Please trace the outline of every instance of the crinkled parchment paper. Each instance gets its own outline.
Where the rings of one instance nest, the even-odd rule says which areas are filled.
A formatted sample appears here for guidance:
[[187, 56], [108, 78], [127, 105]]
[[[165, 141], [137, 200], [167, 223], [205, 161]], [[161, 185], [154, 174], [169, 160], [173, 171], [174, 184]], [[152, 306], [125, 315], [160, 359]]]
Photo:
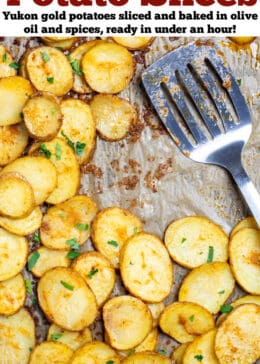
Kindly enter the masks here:
[[[140, 78], [143, 69], [168, 51], [190, 42], [192, 38], [157, 38], [146, 52], [133, 52], [137, 65], [135, 76], [129, 87], [121, 93], [122, 97], [129, 99], [137, 108], [139, 115], [139, 122], [133, 129], [127, 139], [119, 142], [107, 142], [97, 138], [96, 150], [92, 160], [89, 164], [82, 166], [82, 173], [80, 193], [86, 194], [93, 197], [100, 209], [108, 206], [117, 205], [128, 209], [140, 217], [144, 224], [144, 229], [163, 238], [164, 232], [168, 224], [174, 219], [191, 215], [200, 215], [207, 216], [220, 225], [229, 233], [234, 224], [244, 217], [248, 215], [248, 210], [228, 173], [219, 167], [196, 163], [183, 156], [163, 127], [153, 110], [142, 88]], [[241, 90], [247, 100], [253, 120], [253, 131], [243, 155], [244, 167], [260, 192], [260, 68], [260, 37], [246, 47], [238, 48], [226, 38], [217, 38], [218, 43], [226, 56], [236, 78], [241, 80]], [[18, 61], [26, 48], [40, 43], [39, 38], [24, 38], [18, 39], [4, 38], [0, 39], [11, 51]], [[27, 300], [27, 306], [33, 314], [37, 324], [37, 335], [39, 340], [44, 340], [46, 333], [47, 323], [42, 317], [37, 305], [30, 296]], [[171, 294], [165, 302], [169, 303], [177, 299], [178, 288], [183, 277], [187, 273], [186, 269], [174, 264], [175, 271], [174, 275], [175, 283]], [[177, 343], [164, 335], [160, 334], [158, 349], [164, 349], [170, 354]], [[98, 339], [103, 338], [99, 319], [93, 326], [94, 337]], [[119, 279], [113, 294], [125, 293]], [[242, 290], [237, 287], [230, 301], [244, 294]], [[93, 249], [89, 240], [83, 249]]]

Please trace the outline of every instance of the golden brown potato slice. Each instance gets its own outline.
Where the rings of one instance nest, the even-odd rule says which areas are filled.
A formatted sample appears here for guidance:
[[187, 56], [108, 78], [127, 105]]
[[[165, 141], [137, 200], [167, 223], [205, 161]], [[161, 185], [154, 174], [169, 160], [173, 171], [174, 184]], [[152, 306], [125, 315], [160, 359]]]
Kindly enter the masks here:
[[6, 49], [3, 45], [0, 45], [0, 78], [12, 76], [16, 75], [17, 71], [16, 70], [16, 66], [14, 61], [11, 55]]
[[165, 304], [162, 302], [158, 302], [160, 303], [148, 303], [147, 305], [151, 312], [153, 320], [153, 328], [157, 327], [159, 322], [159, 318], [161, 314], [165, 307]]
[[149, 308], [140, 300], [130, 296], [118, 296], [120, 297], [115, 297], [106, 302], [103, 308], [103, 317], [105, 329], [111, 346], [118, 350], [128, 350], [133, 348], [140, 344], [146, 337], [152, 329], [152, 318]]
[[50, 341], [56, 341], [64, 343], [74, 351], [76, 350], [85, 344], [91, 342], [92, 340], [92, 336], [91, 332], [89, 328], [86, 328], [81, 331], [72, 332], [72, 331], [65, 330], [61, 328], [54, 324], [53, 324], [49, 327], [47, 340]]
[[106, 344], [102, 342], [96, 341], [89, 343], [78, 349], [74, 354], [72, 358], [70, 363], [73, 364], [92, 363], [105, 364], [109, 363], [110, 364], [119, 364], [120, 362], [119, 356], [117, 354], [111, 347]]
[[231, 238], [229, 247], [230, 261], [231, 268], [236, 280], [242, 287], [246, 292], [253, 294], [260, 295], [260, 279], [256, 279], [256, 277], [260, 277], [260, 230], [256, 229], [248, 228], [244, 228], [240, 230]]
[[62, 118], [62, 126], [59, 132], [58, 136], [61, 138], [65, 138], [66, 141], [71, 140], [69, 141], [73, 143], [76, 156], [78, 163], [81, 164], [88, 162], [92, 156], [95, 148], [96, 134], [96, 128], [93, 116], [90, 107], [84, 101], [70, 98], [69, 99], [63, 100], [61, 104]]
[[8, 77], [0, 78], [0, 106], [1, 110], [0, 117], [0, 126], [5, 126], [19, 123], [22, 119], [21, 113], [25, 103], [28, 99], [33, 93], [33, 88], [30, 82], [22, 77], [18, 76], [12, 76]]
[[45, 341], [37, 345], [33, 350], [31, 354], [29, 364], [48, 364], [52, 363], [59, 364], [68, 364], [71, 357], [72, 357], [73, 353], [72, 349], [71, 349], [66, 345], [60, 342], [49, 342]]
[[174, 364], [183, 364], [183, 357], [186, 350], [190, 343], [191, 342], [187, 342], [180, 345], [176, 348], [174, 350], [171, 357], [173, 360]]
[[0, 214], [9, 217], [14, 218], [18, 218], [23, 217], [29, 214], [33, 209], [35, 205], [34, 193], [32, 187], [28, 181], [20, 174], [15, 172], [11, 172], [0, 175]]
[[57, 267], [46, 272], [40, 279], [38, 285], [38, 297], [39, 303], [47, 318], [62, 328], [72, 331], [78, 331], [82, 330], [87, 326], [94, 322], [98, 313], [95, 296], [86, 284], [83, 278], [78, 273], [71, 269], [63, 267]]
[[179, 290], [179, 301], [194, 302], [204, 307], [214, 314], [218, 312], [221, 307], [231, 294], [235, 286], [235, 282], [228, 264], [224, 262], [214, 262], [205, 264], [193, 269], [185, 278]]
[[60, 106], [57, 100], [57, 97], [49, 93], [44, 92], [33, 95], [26, 103], [23, 109], [23, 114], [25, 125], [31, 136], [35, 139], [40, 141], [49, 140], [56, 136], [61, 126], [62, 120], [62, 116]]
[[162, 331], [181, 343], [191, 342], [195, 337], [209, 331], [215, 326], [213, 317], [210, 312], [200, 305], [189, 302], [174, 302], [165, 308], [163, 312], [160, 317], [159, 324]]
[[11, 162], [17, 158], [22, 154], [26, 147], [28, 143], [29, 136], [27, 131], [23, 123], [19, 123], [19, 124], [7, 126], [0, 126], [0, 166], [3, 166]]
[[[157, 328], [154, 328], [146, 337], [140, 344], [133, 349], [130, 350], [130, 354], [132, 351], [136, 353], [136, 352], [155, 351], [158, 343], [158, 332]], [[125, 357], [129, 355], [129, 350], [125, 351], [118, 351], [118, 353], [121, 357]]]
[[0, 357], [1, 363], [12, 364], [24, 364], [28, 363], [31, 350], [32, 350], [35, 344], [35, 326], [34, 321], [31, 316], [26, 309], [22, 309], [15, 314], [7, 317], [2, 315], [0, 317]]
[[24, 78], [29, 80], [29, 76], [27, 70], [26, 64], [27, 62], [27, 58], [29, 54], [33, 49], [30, 48], [26, 50], [22, 56], [19, 62], [19, 72], [18, 70], [19, 75], [23, 77]]
[[57, 172], [55, 167], [52, 162], [44, 157], [40, 156], [25, 156], [17, 159], [8, 165], [4, 167], [1, 171], [1, 175], [10, 172], [15, 172], [19, 173], [26, 178], [26, 179], [32, 187], [34, 194], [35, 201], [36, 205], [38, 205], [45, 201], [50, 194], [56, 186], [57, 182]]
[[92, 225], [91, 236], [96, 249], [101, 253], [107, 257], [110, 261], [114, 268], [119, 268], [119, 252], [121, 248], [125, 242], [129, 237], [137, 232], [142, 231], [142, 224], [139, 218], [134, 215], [128, 211], [123, 209], [115, 206], [106, 208], [99, 212], [94, 220]]
[[181, 265], [187, 268], [194, 268], [209, 261], [227, 261], [228, 257], [228, 236], [222, 229], [222, 228], [207, 218], [198, 216], [187, 217], [179, 219], [171, 223], [168, 227], [165, 234], [165, 244], [172, 259]]
[[37, 277], [41, 277], [44, 273], [50, 269], [57, 267], [69, 267], [70, 263], [71, 263], [70, 259], [67, 258], [67, 252], [65, 252], [58, 250], [49, 249], [45, 247], [40, 247], [40, 248], [30, 254], [28, 258], [28, 267], [31, 272]]
[[26, 292], [24, 280], [22, 275], [18, 273], [18, 275], [12, 278], [5, 281], [0, 282], [0, 315], [12, 315], [18, 311], [23, 305], [25, 301], [26, 296]]
[[96, 123], [96, 127], [99, 134], [103, 139], [110, 141], [117, 141], [123, 139], [128, 133], [131, 127], [137, 120], [137, 113], [134, 107], [126, 100], [114, 95], [99, 94], [94, 96], [90, 103], [90, 106]]
[[42, 214], [41, 210], [39, 206], [38, 206], [34, 208], [30, 214], [24, 217], [17, 219], [16, 219], [0, 216], [0, 226], [12, 233], [21, 236], [25, 236], [34, 233], [40, 227], [42, 219]]
[[82, 62], [82, 68], [86, 81], [93, 90], [102, 93], [117, 93], [125, 89], [134, 75], [135, 67], [135, 62], [130, 52], [125, 48], [117, 44], [105, 42], [103, 43], [99, 43], [88, 50], [83, 57]]
[[42, 47], [37, 47], [30, 52], [29, 53], [26, 58], [26, 66], [29, 77], [32, 83], [37, 90], [50, 92], [58, 96], [63, 96], [71, 89], [73, 84], [73, 80], [72, 69], [65, 55], [61, 51], [56, 48], [51, 47], [47, 46], [40, 46]]
[[133, 295], [147, 302], [160, 302], [166, 298], [169, 294], [173, 283], [173, 266], [166, 248], [159, 238], [154, 235], [146, 233], [138, 233], [129, 238], [122, 248], [120, 254], [120, 271], [123, 282], [128, 291]]
[[78, 195], [66, 201], [65, 202], [49, 208], [43, 219], [41, 228], [40, 229], [40, 233], [42, 244], [51, 249], [68, 250], [79, 248], [77, 245], [82, 245], [88, 238], [90, 234], [90, 225], [96, 214], [97, 210], [97, 204], [90, 198], [83, 195]]
[[129, 356], [122, 361], [122, 364], [167, 364], [171, 364], [171, 360], [168, 358], [162, 355], [152, 352], [139, 352], [141, 353], [136, 353], [134, 354]]
[[104, 256], [98, 252], [87, 252], [80, 255], [72, 264], [72, 268], [80, 274], [84, 279], [88, 285], [92, 290], [96, 298], [98, 306], [102, 306], [109, 297], [113, 290], [115, 283], [116, 276], [115, 275], [115, 271], [108, 259]]
[[244, 304], [235, 308], [221, 324], [217, 331], [215, 342], [215, 352], [220, 364], [250, 364], [255, 362], [260, 356], [260, 329], [259, 331], [260, 323], [260, 307], [257, 305], [247, 303], [249, 304]]
[[251, 228], [258, 229], [258, 226], [255, 220], [252, 216], [249, 216], [240, 221], [235, 225], [230, 234], [230, 240], [235, 234], [235, 233], [244, 228]]
[[55, 47], [62, 50], [67, 50], [71, 48], [78, 40], [78, 37], [41, 37], [42, 41], [48, 46]]
[[116, 36], [111, 38], [117, 43], [129, 49], [130, 50], [142, 50], [151, 45], [155, 38], [156, 37], [146, 37], [138, 36], [126, 37], [120, 37]]
[[25, 267], [28, 251], [28, 243], [26, 238], [18, 236], [7, 231], [1, 228], [0, 229], [0, 281], [7, 280], [17, 275]]
[[244, 45], [249, 44], [254, 41], [254, 39], [257, 37], [229, 37], [230, 40], [235, 43], [239, 45]]

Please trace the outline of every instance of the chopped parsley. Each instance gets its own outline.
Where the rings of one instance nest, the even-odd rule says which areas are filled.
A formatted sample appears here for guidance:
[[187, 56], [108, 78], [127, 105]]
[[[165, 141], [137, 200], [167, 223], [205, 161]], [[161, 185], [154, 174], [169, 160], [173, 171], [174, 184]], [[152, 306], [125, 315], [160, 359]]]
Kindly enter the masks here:
[[55, 83], [54, 82], [54, 77], [47, 77], [47, 81], [51, 84]]
[[192, 314], [189, 318], [190, 323], [191, 322], [195, 322], [194, 321], [195, 316], [193, 315]]
[[134, 227], [134, 234], [137, 234], [139, 232], [139, 228], [138, 227]]
[[52, 154], [47, 148], [45, 144], [41, 144], [39, 149], [40, 149], [39, 155], [43, 155], [48, 159], [50, 159]]
[[77, 155], [82, 155], [84, 151], [84, 149], [86, 145], [86, 143], [82, 143], [78, 141], [77, 142], [75, 147], [75, 151]]
[[201, 355], [195, 355], [194, 357], [197, 361], [201, 362], [203, 360], [203, 356]]
[[209, 248], [207, 260], [208, 263], [213, 261], [214, 253], [214, 248], [213, 246], [209, 246]]
[[115, 247], [118, 247], [119, 246], [118, 242], [114, 240], [111, 240], [106, 243]]
[[70, 251], [66, 256], [68, 259], [73, 260], [77, 258], [80, 254], [80, 252], [78, 251]]
[[187, 238], [183, 237], [181, 241], [182, 244], [187, 241]]
[[237, 82], [240, 87], [242, 83], [242, 80], [241, 79], [237, 79]]
[[33, 306], [37, 305], [38, 302], [36, 298], [33, 298], [32, 303]]
[[135, 349], [131, 349], [127, 354], [129, 356], [133, 355], [135, 353]]
[[27, 293], [31, 294], [32, 292], [32, 285], [30, 279], [26, 279], [25, 282], [26, 289]]
[[93, 269], [89, 272], [88, 277], [88, 278], [92, 279], [95, 274], [98, 273], [99, 270], [97, 269]]
[[45, 52], [41, 52], [41, 55], [44, 62], [47, 63], [50, 59], [49, 55]]
[[105, 363], [107, 364], [112, 364], [116, 363], [112, 360], [110, 360]]
[[57, 109], [56, 108], [52, 108], [51, 110], [51, 114], [55, 114], [57, 111]]
[[15, 62], [13, 62], [9, 64], [9, 67], [14, 69], [17, 70], [20, 68], [19, 64]]
[[220, 291], [217, 293], [221, 295], [225, 293], [225, 290], [221, 290], [223, 291]]
[[85, 143], [82, 143], [78, 141], [75, 143], [63, 132], [65, 131], [61, 131], [61, 134], [65, 139], [67, 143], [74, 151], [77, 155], [82, 155], [83, 152], [86, 145]]
[[51, 334], [51, 340], [57, 341], [58, 340], [62, 337], [62, 333], [57, 333], [55, 334]]
[[73, 286], [62, 280], [60, 282], [64, 287], [65, 288], [71, 291], [75, 290], [74, 289], [74, 286]]
[[130, 265], [134, 265], [134, 264], [131, 260], [129, 263]]
[[40, 239], [39, 232], [35, 232], [33, 237], [32, 240], [34, 242], [40, 242]]
[[75, 61], [70, 61], [71, 66], [73, 71], [80, 76], [83, 76], [84, 74], [80, 68], [79, 63], [79, 61], [77, 60], [73, 60]]
[[34, 267], [38, 260], [40, 256], [40, 252], [39, 254], [38, 250], [37, 250], [34, 252], [33, 253], [29, 259], [28, 264], [28, 270], [30, 270]]
[[2, 55], [2, 62], [6, 62], [7, 60], [7, 54], [6, 53]]
[[29, 351], [32, 352], [33, 348], [32, 350], [32, 347], [29, 347]]
[[220, 310], [221, 313], [228, 313], [232, 311], [233, 310], [233, 306], [229, 305], [221, 305]]
[[77, 243], [77, 239], [75, 238], [71, 238], [73, 239], [70, 239], [66, 241], [66, 245], [70, 246], [71, 249], [78, 250], [80, 249], [80, 245]]
[[24, 117], [24, 115], [21, 111], [19, 115], [22, 120]]
[[167, 352], [163, 349], [161, 349], [157, 352], [162, 355], [167, 355]]
[[57, 160], [61, 160], [61, 147], [59, 143], [56, 143], [55, 151], [56, 159]]
[[89, 225], [87, 224], [81, 223], [79, 223], [74, 226], [79, 230], [83, 231], [87, 231], [89, 229]]

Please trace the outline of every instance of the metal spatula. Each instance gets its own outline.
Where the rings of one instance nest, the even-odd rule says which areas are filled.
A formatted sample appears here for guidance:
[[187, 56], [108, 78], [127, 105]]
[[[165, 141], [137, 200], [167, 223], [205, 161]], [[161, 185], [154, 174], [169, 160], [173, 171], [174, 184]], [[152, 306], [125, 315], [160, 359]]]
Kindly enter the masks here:
[[196, 42], [179, 48], [169, 53], [154, 63], [143, 72], [142, 79], [145, 89], [162, 121], [180, 150], [194, 161], [219, 165], [227, 169], [232, 175], [260, 227], [260, 196], [242, 166], [241, 157], [242, 150], [251, 133], [251, 117], [246, 102], [221, 50], [212, 42], [203, 42]]

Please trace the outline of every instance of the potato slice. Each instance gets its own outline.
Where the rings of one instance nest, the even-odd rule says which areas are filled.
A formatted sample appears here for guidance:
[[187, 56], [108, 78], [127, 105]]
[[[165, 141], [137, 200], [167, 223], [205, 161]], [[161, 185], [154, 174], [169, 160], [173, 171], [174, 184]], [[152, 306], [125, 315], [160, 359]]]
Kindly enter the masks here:
[[106, 364], [108, 363], [119, 364], [120, 362], [119, 356], [117, 354], [111, 347], [104, 343], [99, 341], [95, 341], [90, 343], [89, 343], [78, 349], [74, 354], [72, 358], [70, 363], [73, 364], [91, 363]]
[[45, 247], [41, 247], [29, 255], [28, 260], [28, 262], [37, 260], [36, 261], [36, 262], [30, 270], [32, 272], [34, 276], [39, 277], [40, 277], [46, 272], [50, 269], [57, 267], [69, 267], [70, 263], [71, 263], [70, 259], [67, 258], [67, 252], [65, 252], [57, 250], [49, 249]]
[[15, 276], [22, 271], [26, 263], [27, 256], [28, 252], [28, 243], [26, 238], [18, 236], [7, 231], [1, 228], [0, 229], [0, 281], [7, 280]]
[[49, 342], [45, 341], [37, 345], [33, 350], [31, 354], [29, 364], [48, 364], [52, 363], [59, 364], [68, 364], [69, 361], [73, 354], [73, 351], [66, 345], [60, 342]]
[[139, 352], [141, 353], [136, 353], [125, 358], [121, 363], [124, 364], [171, 364], [171, 360], [168, 358], [162, 355], [152, 352]]
[[72, 268], [76, 271], [83, 277], [85, 281], [92, 290], [96, 298], [98, 306], [102, 306], [109, 297], [113, 290], [115, 283], [116, 276], [115, 275], [115, 271], [111, 264], [107, 258], [101, 254], [97, 252], [87, 252], [80, 255], [72, 264]]
[[53, 324], [49, 327], [47, 340], [50, 341], [56, 341], [64, 343], [74, 351], [76, 350], [85, 344], [91, 342], [92, 340], [92, 334], [89, 328], [86, 328], [81, 331], [72, 332], [72, 331], [65, 330], [61, 328], [54, 324]]
[[235, 234], [235, 233], [244, 228], [251, 228], [258, 229], [258, 226], [255, 220], [252, 216], [250, 216], [243, 219], [236, 224], [232, 230], [230, 234], [230, 240]]
[[229, 37], [230, 40], [235, 43], [239, 45], [245, 45], [249, 44], [254, 41], [254, 39], [257, 37], [241, 37], [237, 36], [239, 37]]
[[171, 357], [173, 359], [174, 363], [175, 364], [183, 364], [183, 357], [186, 350], [190, 343], [191, 342], [187, 342], [180, 345], [176, 348], [174, 350]]
[[98, 314], [96, 301], [93, 293], [87, 286], [82, 277], [78, 273], [71, 269], [63, 267], [56, 267], [46, 272], [40, 279], [38, 285], [38, 297], [39, 303], [46, 316], [50, 321], [63, 328], [72, 331], [78, 331], [82, 330], [87, 326], [94, 322]]
[[199, 362], [206, 364], [220, 364], [215, 354], [214, 346], [214, 342], [217, 330], [213, 329], [197, 338], [195, 338], [193, 342], [188, 345], [183, 356], [183, 364], [196, 364]]
[[29, 77], [32, 83], [37, 90], [50, 92], [58, 96], [63, 96], [71, 89], [73, 84], [73, 80], [72, 69], [65, 55], [61, 51], [56, 48], [44, 46], [34, 48], [28, 55], [26, 61], [26, 66]]
[[128, 133], [131, 127], [137, 120], [137, 113], [134, 107], [126, 100], [115, 95], [97, 94], [90, 102], [90, 106], [96, 123], [96, 127], [100, 137], [106, 140], [111, 141], [117, 141], [123, 139]]
[[34, 233], [40, 227], [42, 219], [42, 213], [40, 207], [35, 207], [30, 214], [24, 217], [17, 219], [16, 219], [0, 216], [0, 226], [12, 233], [21, 236], [25, 236]]
[[142, 50], [151, 45], [155, 38], [156, 37], [142, 37], [144, 36], [120, 37], [116, 36], [111, 38], [117, 43], [125, 47], [130, 50]]
[[143, 341], [152, 329], [152, 318], [149, 308], [140, 300], [130, 296], [118, 296], [120, 297], [115, 297], [106, 302], [103, 308], [103, 317], [105, 329], [108, 335], [108, 338], [111, 346], [118, 350], [126, 350], [134, 348]]
[[200, 305], [189, 302], [174, 302], [165, 308], [163, 312], [160, 317], [159, 324], [162, 331], [181, 343], [191, 342], [195, 337], [209, 331], [215, 326], [213, 318], [209, 311]]
[[151, 312], [153, 320], [153, 328], [156, 328], [158, 326], [159, 322], [159, 318], [165, 307], [165, 304], [162, 302], [158, 302], [160, 303], [148, 303], [147, 305], [149, 309]]
[[134, 75], [135, 67], [135, 62], [130, 52], [125, 48], [117, 44], [105, 42], [96, 45], [86, 52], [82, 60], [82, 68], [86, 81], [93, 90], [102, 93], [117, 93], [125, 89]]
[[213, 261], [227, 261], [228, 257], [228, 236], [220, 227], [210, 220], [204, 217], [196, 216], [187, 217], [179, 219], [171, 223], [168, 227], [165, 234], [165, 244], [172, 259], [181, 265], [187, 268], [194, 268], [207, 262], [209, 253], [209, 249], [213, 249]]
[[231, 294], [235, 286], [235, 282], [228, 264], [224, 262], [214, 262], [205, 264], [193, 269], [185, 278], [179, 290], [179, 301], [194, 302], [204, 307], [214, 314], [218, 312], [221, 307]]
[[229, 247], [230, 259], [230, 264], [231, 268], [236, 280], [242, 287], [246, 292], [253, 294], [260, 295], [260, 279], [256, 279], [256, 277], [260, 277], [260, 230], [256, 229], [248, 228], [244, 228], [240, 230], [231, 238]]
[[75, 147], [76, 157], [79, 164], [85, 163], [89, 161], [95, 149], [96, 135], [96, 128], [92, 113], [90, 107], [84, 101], [70, 98], [69, 99], [63, 100], [61, 104], [61, 109], [63, 117], [62, 126], [59, 132], [58, 137], [68, 139], [74, 143]]
[[0, 126], [0, 166], [3, 166], [11, 162], [17, 158], [22, 154], [26, 147], [28, 143], [29, 136], [27, 131], [23, 123], [19, 123], [19, 124], [7, 126]]
[[24, 280], [22, 275], [18, 273], [18, 275], [12, 278], [5, 281], [0, 282], [0, 315], [12, 315], [16, 313], [20, 309], [21, 309], [25, 301], [26, 296], [26, 292]]
[[93, 222], [92, 227], [91, 236], [96, 249], [101, 253], [107, 257], [110, 261], [114, 268], [119, 268], [119, 252], [121, 248], [127, 239], [132, 235], [137, 232], [142, 231], [142, 224], [139, 218], [134, 215], [128, 211], [123, 209], [119, 207], [114, 206], [106, 208], [99, 212]]
[[167, 250], [159, 238], [151, 234], [145, 233], [138, 233], [129, 238], [122, 248], [120, 254], [120, 271], [123, 282], [128, 291], [135, 296], [147, 302], [160, 302], [166, 298], [169, 294], [173, 283], [173, 266], [169, 256]]
[[29, 54], [33, 49], [30, 48], [26, 50], [22, 56], [19, 62], [19, 72], [18, 70], [19, 75], [23, 77], [24, 78], [29, 80], [29, 76], [27, 70], [26, 64], [27, 62], [27, 58]]
[[36, 205], [38, 205], [45, 201], [50, 194], [56, 186], [57, 182], [57, 172], [55, 166], [49, 160], [44, 157], [40, 156], [25, 156], [17, 159], [8, 165], [4, 167], [1, 171], [1, 175], [10, 172], [15, 172], [19, 173], [26, 178], [32, 187], [34, 194], [35, 201]]
[[76, 37], [41, 37], [41, 40], [48, 46], [55, 47], [62, 50], [67, 50], [71, 48], [78, 40], [80, 38]]
[[215, 340], [215, 352], [220, 364], [250, 364], [255, 362], [260, 356], [260, 333], [259, 329], [260, 325], [260, 307], [257, 305], [247, 303], [249, 304], [244, 304], [235, 308], [221, 324], [217, 332]]
[[0, 117], [0, 126], [5, 126], [19, 123], [22, 119], [21, 113], [24, 106], [29, 97], [33, 94], [33, 88], [30, 82], [22, 77], [18, 76], [8, 76], [0, 79], [0, 106], [1, 110]]
[[1, 363], [14, 364], [24, 364], [28, 363], [29, 359], [30, 353], [35, 344], [35, 326], [34, 321], [31, 316], [26, 309], [22, 309], [15, 314], [11, 316], [6, 317], [4, 316], [0, 316], [0, 353]]
[[[130, 351], [131, 352], [133, 351], [134, 353], [139, 352], [151, 351], [155, 351], [158, 343], [158, 332], [157, 328], [154, 328], [139, 345], [132, 349]], [[129, 355], [129, 351], [129, 350], [125, 351], [118, 351], [118, 352], [121, 357], [125, 357]]]
[[33, 209], [35, 205], [34, 193], [32, 188], [28, 181], [20, 174], [15, 172], [11, 172], [0, 175], [0, 214], [8, 217], [15, 218], [19, 218], [28, 215]]
[[23, 109], [23, 114], [25, 125], [31, 136], [35, 139], [40, 141], [49, 140], [56, 136], [61, 126], [62, 122], [62, 116], [60, 106], [55, 96], [49, 93], [39, 93], [32, 96], [26, 103]]
[[69, 250], [73, 248], [73, 240], [75, 244], [82, 245], [88, 238], [90, 234], [90, 224], [97, 212], [97, 204], [90, 198], [83, 195], [78, 195], [58, 205], [49, 208], [43, 219], [41, 228], [40, 229], [40, 233], [42, 244], [51, 249], [65, 250]]
[[12, 66], [14, 62], [13, 58], [3, 45], [0, 45], [0, 78], [12, 76], [16, 75], [17, 72], [15, 68], [13, 67]]

